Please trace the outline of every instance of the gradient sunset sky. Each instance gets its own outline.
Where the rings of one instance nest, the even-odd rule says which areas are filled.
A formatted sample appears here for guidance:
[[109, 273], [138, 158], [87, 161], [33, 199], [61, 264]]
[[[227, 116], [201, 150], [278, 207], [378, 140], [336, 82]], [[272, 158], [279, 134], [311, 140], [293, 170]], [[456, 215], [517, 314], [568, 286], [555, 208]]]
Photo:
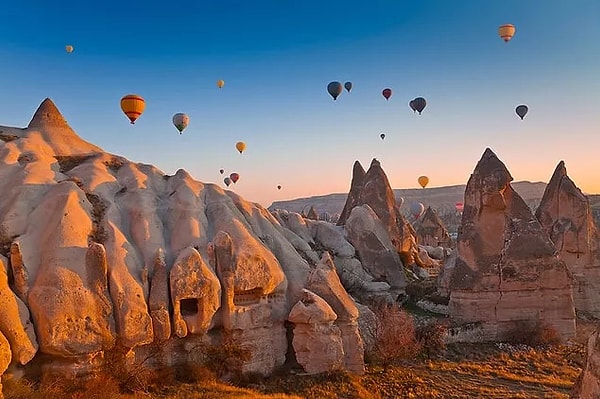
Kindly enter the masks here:
[[[358, 160], [367, 168], [373, 156], [380, 160], [393, 188], [416, 188], [418, 175], [429, 175], [431, 187], [465, 183], [486, 147], [490, 147], [508, 167], [515, 180], [548, 181], [558, 161], [564, 160], [570, 176], [584, 192], [600, 194], [600, 0], [411, 1], [397, 0], [295, 1], [291, 0], [251, 1], [62, 1], [19, 0], [2, 5], [3, 27], [0, 37], [0, 125], [25, 126], [44, 97], [52, 98], [72, 127], [87, 141], [137, 162], [153, 164], [170, 175], [183, 168], [200, 181], [223, 184], [219, 169], [241, 174], [239, 182], [229, 187], [249, 200], [268, 206], [277, 200], [348, 191], [353, 161]], [[146, 98], [146, 111], [132, 127], [118, 105], [121, 97], [132, 92]], [[333, 80], [353, 82], [353, 90], [332, 101], [325, 88]], [[170, 121], [176, 112], [186, 112], [192, 121], [181, 136]], [[507, 23], [517, 26], [514, 38], [505, 44], [498, 35], [498, 26]], [[429, 102], [422, 115], [412, 113], [407, 102], [421, 95]], [[528, 104], [529, 114], [521, 121], [513, 111], [518, 104]], [[249, 146], [241, 156], [235, 149], [235, 142], [242, 140]], [[380, 93], [387, 86], [394, 91], [389, 102]], [[216, 88], [218, 78], [226, 81], [223, 89]], [[69, 55], [64, 48], [68, 43], [76, 49]]]

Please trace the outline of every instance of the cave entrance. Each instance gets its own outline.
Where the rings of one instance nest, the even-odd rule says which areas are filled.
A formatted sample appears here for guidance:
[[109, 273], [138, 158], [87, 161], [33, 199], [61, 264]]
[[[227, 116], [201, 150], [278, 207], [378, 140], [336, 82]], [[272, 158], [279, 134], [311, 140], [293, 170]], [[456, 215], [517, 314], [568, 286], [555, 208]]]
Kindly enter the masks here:
[[196, 298], [186, 298], [180, 300], [180, 307], [182, 315], [186, 316], [190, 316], [195, 315], [198, 313], [198, 299]]

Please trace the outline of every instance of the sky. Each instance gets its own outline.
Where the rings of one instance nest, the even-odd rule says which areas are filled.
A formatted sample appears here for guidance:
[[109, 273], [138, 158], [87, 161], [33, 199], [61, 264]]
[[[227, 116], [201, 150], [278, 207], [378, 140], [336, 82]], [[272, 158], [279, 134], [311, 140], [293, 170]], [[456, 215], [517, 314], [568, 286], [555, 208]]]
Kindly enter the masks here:
[[[349, 191], [353, 161], [359, 160], [366, 169], [374, 157], [379, 160], [393, 188], [416, 188], [418, 175], [429, 176], [429, 187], [465, 184], [486, 147], [490, 147], [507, 166], [515, 180], [548, 181], [557, 163], [564, 159], [569, 175], [585, 193], [600, 193], [600, 2], [596, 0], [413, 1], [395, 0], [358, 0], [150, 1], [62, 1], [22, 0], [2, 4], [3, 28], [0, 37], [0, 125], [26, 126], [41, 101], [49, 96], [81, 138], [132, 161], [153, 164], [169, 175], [183, 168], [200, 181], [221, 184], [228, 173], [237, 172], [241, 179], [228, 187], [248, 200], [268, 206], [274, 201]], [[121, 96], [137, 93], [147, 101], [143, 115], [132, 126], [119, 107]], [[353, 82], [353, 88], [334, 101], [325, 88], [330, 81]], [[187, 113], [191, 122], [181, 136], [172, 124], [172, 115], [179, 112]], [[498, 36], [498, 26], [507, 23], [516, 25], [515, 37], [506, 44]], [[426, 98], [427, 106], [421, 115], [411, 112], [407, 102], [418, 96]], [[530, 110], [523, 121], [515, 114], [515, 106], [526, 103]], [[248, 147], [242, 155], [235, 148], [236, 141], [244, 141]], [[392, 88], [393, 96], [386, 102], [381, 93], [384, 88]], [[75, 46], [72, 54], [64, 51], [67, 44]], [[221, 90], [215, 84], [220, 78], [226, 82]]]

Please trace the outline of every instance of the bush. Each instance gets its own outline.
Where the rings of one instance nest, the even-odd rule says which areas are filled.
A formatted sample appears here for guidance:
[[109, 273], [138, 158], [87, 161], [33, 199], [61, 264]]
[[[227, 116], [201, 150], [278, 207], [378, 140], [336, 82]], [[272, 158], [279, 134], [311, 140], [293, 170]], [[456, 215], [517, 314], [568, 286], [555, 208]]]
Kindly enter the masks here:
[[562, 341], [561, 336], [555, 328], [544, 321], [539, 320], [534, 323], [529, 323], [525, 321], [516, 322], [514, 326], [506, 335], [505, 342], [512, 344], [523, 344], [532, 347], [539, 347], [559, 345]]
[[401, 360], [414, 358], [419, 352], [421, 348], [416, 336], [414, 322], [412, 317], [398, 306], [386, 304], [387, 305], [380, 305], [373, 310], [376, 317], [372, 325], [368, 328], [370, 334], [373, 338], [373, 345], [370, 351], [366, 353], [366, 360], [371, 363], [380, 364], [386, 368], [391, 365]]
[[440, 355], [446, 350], [445, 337], [447, 330], [447, 326], [439, 321], [434, 321], [420, 326], [416, 330], [416, 337], [421, 346], [423, 354], [428, 357], [435, 357]]

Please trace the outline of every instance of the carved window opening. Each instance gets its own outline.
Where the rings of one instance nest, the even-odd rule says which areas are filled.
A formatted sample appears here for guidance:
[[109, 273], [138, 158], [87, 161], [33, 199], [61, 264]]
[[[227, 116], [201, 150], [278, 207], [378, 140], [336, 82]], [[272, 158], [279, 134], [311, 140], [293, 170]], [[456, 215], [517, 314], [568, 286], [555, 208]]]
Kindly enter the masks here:
[[194, 298], [186, 298], [180, 300], [180, 307], [182, 315], [186, 316], [190, 316], [198, 314], [198, 299]]
[[234, 293], [234, 304], [237, 306], [245, 306], [249, 305], [258, 304], [263, 296], [264, 296], [262, 287], [244, 291], [239, 291]]

